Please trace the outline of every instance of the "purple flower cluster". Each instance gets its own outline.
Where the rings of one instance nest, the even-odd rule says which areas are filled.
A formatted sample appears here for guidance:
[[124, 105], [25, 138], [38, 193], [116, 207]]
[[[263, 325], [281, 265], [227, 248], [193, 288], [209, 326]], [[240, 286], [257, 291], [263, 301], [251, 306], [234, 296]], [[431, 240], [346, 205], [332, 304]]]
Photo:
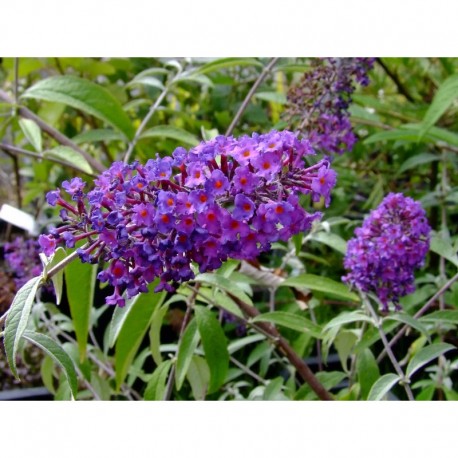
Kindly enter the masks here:
[[108, 262], [108, 266], [97, 278], [114, 286], [114, 294], [106, 299], [108, 304], [124, 305], [123, 293], [130, 297], [147, 290], [147, 284], [157, 278], [161, 279], [155, 290], [174, 291], [171, 283], [186, 281], [195, 277], [190, 263], [196, 263], [201, 272], [217, 269], [227, 258], [252, 259], [270, 248], [271, 243], [281, 240], [286, 241], [294, 234], [310, 229], [312, 222], [321, 217], [320, 213], [308, 214], [299, 203], [299, 194], [310, 194], [313, 201], [324, 200], [325, 205], [329, 205], [330, 193], [337, 176], [326, 159], [310, 166], [305, 165], [303, 157], [315, 154], [307, 139], [300, 140], [290, 131], [272, 132], [262, 135], [255, 134], [238, 138], [219, 136], [188, 151], [179, 146], [170, 157], [151, 159], [145, 164], [116, 162], [95, 180], [95, 188], [86, 194], [84, 190], [85, 184], [79, 177], [61, 185], [73, 202], [63, 200], [60, 189], [47, 193], [48, 204], [62, 206], [60, 214], [65, 224], [39, 240], [46, 255], [55, 251], [56, 243], [63, 242], [70, 248], [83, 239], [88, 243], [77, 250], [82, 262], [96, 262], [100, 259]]
[[331, 153], [341, 154], [352, 149], [356, 140], [349, 118], [348, 108], [351, 101], [351, 95], [354, 91], [354, 80], [365, 87], [369, 82], [367, 73], [373, 66], [375, 59], [371, 58], [327, 58], [314, 60], [312, 64], [312, 70], [304, 74], [301, 80], [290, 88], [288, 95], [288, 105], [285, 113], [286, 119], [290, 126], [296, 125], [300, 131], [306, 130], [313, 148]]
[[422, 266], [429, 247], [429, 238], [431, 229], [426, 218], [425, 212], [419, 203], [408, 197], [404, 197], [401, 193], [396, 194], [391, 193], [386, 196], [377, 209], [373, 210], [365, 220], [363, 226], [355, 230], [356, 237], [349, 241], [344, 266], [349, 273], [341, 279], [352, 286], [359, 287], [362, 291], [375, 293], [382, 303], [383, 311], [388, 311], [388, 302], [393, 302], [396, 308], [400, 310], [399, 298], [415, 291], [413, 270]]
[[21, 237], [17, 237], [12, 243], [5, 243], [4, 248], [4, 258], [6, 262], [7, 268], [13, 275], [17, 289], [21, 288], [26, 282], [32, 278], [41, 274], [42, 270], [42, 265], [39, 256], [40, 246], [36, 240], [30, 239], [25, 239]]

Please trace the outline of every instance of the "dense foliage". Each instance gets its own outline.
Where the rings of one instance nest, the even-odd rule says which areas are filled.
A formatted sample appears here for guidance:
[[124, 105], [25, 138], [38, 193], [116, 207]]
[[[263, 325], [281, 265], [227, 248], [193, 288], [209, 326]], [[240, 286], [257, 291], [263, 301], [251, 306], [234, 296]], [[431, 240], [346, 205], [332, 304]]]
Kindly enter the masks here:
[[[2, 225], [4, 264], [0, 325], [8, 367], [2, 362], [0, 370], [23, 377], [31, 347], [44, 350], [39, 363], [42, 384], [58, 399], [277, 399], [351, 399], [457, 399], [458, 241], [456, 234], [458, 208], [457, 157], [458, 60], [454, 59], [291, 58], [277, 59], [162, 59], [24, 58], [3, 60], [0, 65], [1, 200], [34, 216], [42, 235], [18, 240], [11, 225]], [[11, 290], [17, 293], [10, 308]]]

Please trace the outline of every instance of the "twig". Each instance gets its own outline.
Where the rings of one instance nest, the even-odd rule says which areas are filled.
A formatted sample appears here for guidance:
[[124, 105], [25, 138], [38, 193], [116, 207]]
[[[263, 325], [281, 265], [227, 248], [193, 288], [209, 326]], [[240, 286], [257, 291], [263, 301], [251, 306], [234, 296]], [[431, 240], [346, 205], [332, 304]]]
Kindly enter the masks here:
[[409, 102], [415, 102], [415, 99], [413, 98], [395, 73], [390, 70], [387, 66], [382, 60], [381, 58], [376, 58], [377, 63], [382, 67], [385, 72], [390, 78], [394, 83], [398, 89], [400, 93], [404, 95]]
[[24, 155], [35, 159], [46, 160], [59, 164], [90, 176], [95, 177], [98, 175], [88, 172], [82, 169], [77, 166], [64, 161], [57, 158], [51, 157], [45, 157], [37, 153], [23, 149], [18, 147], [3, 143], [1, 143], [0, 148], [11, 157], [15, 158], [19, 155]]
[[[445, 293], [445, 291], [457, 281], [458, 281], [458, 273], [444, 284], [427, 302], [417, 313], [413, 316], [415, 319], [420, 317], [426, 313], [434, 302]], [[408, 325], [404, 325], [392, 339], [388, 343], [389, 348], [392, 348], [399, 340], [402, 337], [409, 327]], [[377, 362], [380, 363], [386, 355], [386, 351], [384, 350], [377, 359]]]
[[[53, 277], [54, 275], [64, 268], [70, 263], [77, 257], [78, 257], [78, 253], [75, 249], [75, 251], [65, 258], [46, 273], [44, 280], [46, 281]], [[87, 244], [80, 248], [83, 249], [85, 248], [89, 245]]]
[[[196, 283], [195, 287], [191, 295], [187, 301], [187, 308], [181, 326], [178, 342], [178, 349], [181, 342], [186, 328], [191, 318], [191, 313], [200, 287], [200, 283]], [[169, 400], [171, 396], [173, 389], [174, 381], [175, 383], [176, 364], [173, 364], [168, 378], [166, 389], [163, 400]]]
[[230, 356], [230, 361], [248, 375], [249, 375], [257, 381], [265, 385], [267, 384], [267, 381], [262, 378], [254, 372], [248, 367], [236, 359], [234, 357]]
[[128, 162], [133, 151], [144, 129], [149, 121], [156, 111], [167, 94], [170, 86], [166, 86], [150, 109], [138, 128], [133, 139], [129, 144], [128, 149], [124, 157], [124, 163]]
[[375, 311], [366, 295], [358, 288], [361, 297], [363, 302], [373, 319], [385, 348], [390, 359], [397, 373], [401, 379], [401, 383], [405, 390], [408, 398], [411, 401], [415, 400], [408, 381], [404, 373], [392, 351], [390, 347], [386, 336], [383, 330], [380, 319]]
[[[25, 118], [33, 120], [41, 129], [43, 131], [53, 138], [59, 143], [63, 145], [68, 146], [83, 156], [95, 171], [99, 172], [103, 172], [106, 168], [98, 161], [85, 151], [80, 148], [76, 144], [63, 134], [51, 126], [25, 107], [18, 107], [18, 111], [19, 115]], [[13, 101], [6, 92], [0, 90], [0, 99], [10, 104], [15, 105]]]
[[259, 86], [280, 58], [273, 58], [269, 63], [264, 69], [255, 82], [248, 93], [239, 109], [226, 132], [226, 136], [231, 135], [236, 125], [239, 121], [241, 117], [248, 105], [251, 99]]

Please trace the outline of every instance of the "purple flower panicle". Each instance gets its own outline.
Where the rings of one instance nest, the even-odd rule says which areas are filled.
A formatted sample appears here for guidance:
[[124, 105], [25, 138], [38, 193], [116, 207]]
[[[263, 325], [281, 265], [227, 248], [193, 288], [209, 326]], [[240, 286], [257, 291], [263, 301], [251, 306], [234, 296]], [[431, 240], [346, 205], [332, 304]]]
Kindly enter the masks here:
[[327, 58], [313, 60], [312, 70], [304, 74], [301, 80], [290, 88], [288, 95], [288, 105], [284, 116], [290, 126], [297, 124], [299, 130], [306, 130], [313, 148], [329, 153], [340, 154], [351, 150], [356, 141], [349, 118], [348, 108], [351, 102], [351, 96], [354, 91], [354, 81], [363, 86], [370, 84], [367, 73], [373, 66], [375, 58]]
[[399, 298], [415, 291], [414, 278], [414, 269], [422, 266], [429, 247], [430, 228], [424, 210], [419, 203], [400, 193], [396, 194], [391, 193], [386, 196], [377, 209], [373, 210], [365, 220], [362, 227], [355, 229], [355, 237], [348, 242], [347, 254], [344, 260], [344, 266], [349, 273], [341, 279], [350, 285], [358, 287], [365, 292], [373, 292], [380, 299], [384, 312], [388, 311], [388, 305], [390, 301], [400, 310]]
[[190, 264], [196, 263], [201, 273], [218, 268], [227, 258], [252, 259], [270, 248], [271, 243], [281, 240], [287, 241], [293, 234], [310, 229], [314, 220], [320, 218], [320, 213], [307, 213], [299, 203], [299, 194], [310, 194], [313, 201], [322, 200], [328, 205], [331, 190], [335, 183], [335, 172], [331, 170], [329, 161], [325, 159], [309, 167], [302, 158], [315, 155], [308, 140], [300, 139], [290, 131], [274, 131], [264, 135], [255, 134], [238, 138], [220, 136], [210, 141], [204, 142], [188, 151], [180, 147], [170, 157], [151, 159], [145, 165], [116, 162], [95, 180], [96, 187], [87, 193], [83, 193], [84, 183], [75, 179], [63, 187], [70, 198], [68, 203], [56, 190], [48, 193], [48, 203], [62, 206], [65, 210], [64, 225], [41, 239], [43, 249], [49, 254], [55, 242], [66, 243], [67, 247], [73, 247], [77, 241], [86, 240], [86, 245], [77, 250], [83, 262], [98, 262], [100, 258], [108, 263], [108, 267], [99, 274], [99, 279], [110, 283], [114, 288], [114, 294], [107, 299], [109, 304], [125, 305], [124, 292], [130, 297], [147, 290], [147, 284], [159, 277], [156, 291], [174, 289], [172, 283], [187, 281], [195, 276]]

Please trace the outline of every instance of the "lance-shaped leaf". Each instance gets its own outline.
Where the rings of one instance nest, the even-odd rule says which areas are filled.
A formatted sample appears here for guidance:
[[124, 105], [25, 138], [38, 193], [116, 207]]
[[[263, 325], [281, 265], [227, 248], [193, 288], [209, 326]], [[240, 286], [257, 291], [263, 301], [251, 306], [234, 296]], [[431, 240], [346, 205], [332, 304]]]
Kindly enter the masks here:
[[284, 281], [280, 286], [290, 286], [292, 287], [309, 289], [313, 291], [317, 291], [322, 292], [334, 297], [355, 302], [360, 302], [360, 299], [358, 295], [350, 291], [347, 286], [331, 279], [311, 274], [303, 274], [296, 277], [292, 277]]
[[17, 373], [16, 364], [16, 358], [19, 342], [26, 328], [36, 294], [42, 280], [42, 276], [38, 276], [31, 279], [19, 290], [14, 299], [8, 314], [5, 325], [4, 338], [4, 344], [7, 357], [8, 363], [13, 374], [16, 378], [19, 378]]
[[211, 311], [205, 307], [197, 306], [195, 310], [197, 325], [204, 349], [206, 360], [210, 370], [210, 376], [209, 393], [216, 391], [224, 382], [227, 374], [229, 363], [229, 354], [227, 348], [226, 338], [219, 322]]
[[373, 401], [381, 400], [391, 389], [395, 384], [399, 382], [400, 378], [399, 376], [395, 374], [390, 373], [384, 375], [377, 380], [372, 386], [367, 399]]
[[63, 370], [70, 387], [73, 397], [76, 398], [77, 392], [77, 377], [74, 364], [70, 356], [65, 351], [61, 345], [49, 337], [40, 333], [26, 331], [24, 334], [24, 338], [47, 353]]
[[73, 262], [66, 266], [65, 273], [66, 289], [73, 323], [78, 344], [80, 361], [85, 360], [88, 335], [89, 331], [91, 310], [93, 306], [95, 283], [97, 271], [97, 266], [91, 264], [83, 263], [79, 262]]

